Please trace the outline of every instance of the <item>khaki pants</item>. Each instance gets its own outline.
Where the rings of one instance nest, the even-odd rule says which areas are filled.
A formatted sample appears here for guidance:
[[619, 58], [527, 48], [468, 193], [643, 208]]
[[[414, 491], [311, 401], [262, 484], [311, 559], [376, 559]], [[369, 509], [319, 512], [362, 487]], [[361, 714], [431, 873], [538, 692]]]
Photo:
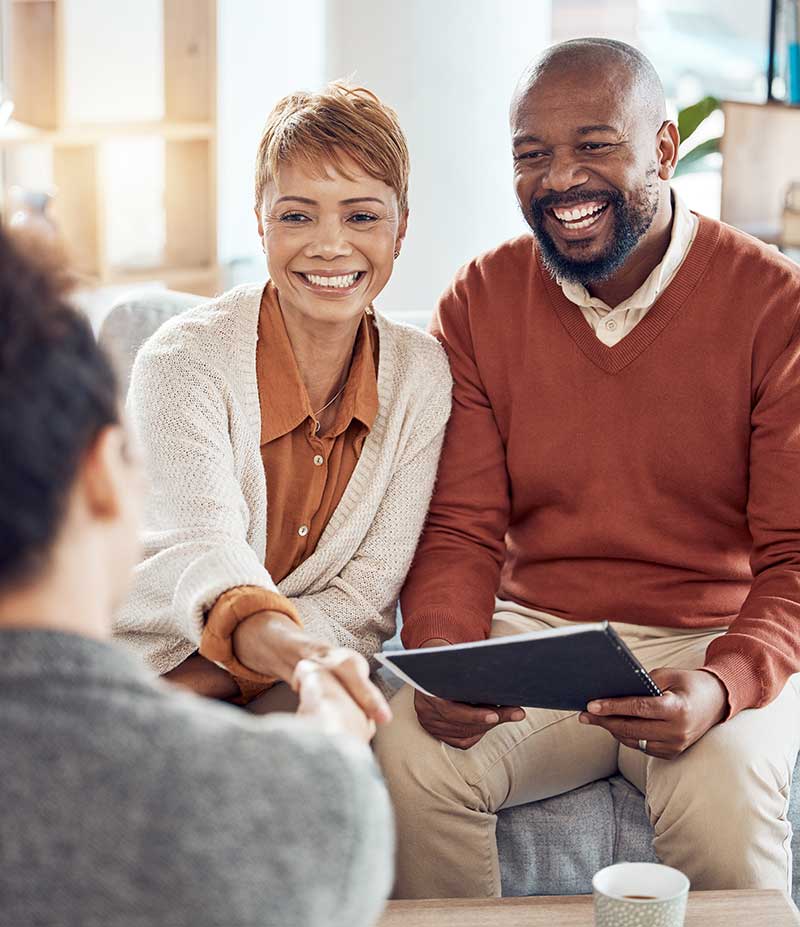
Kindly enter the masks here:
[[[792, 774], [800, 745], [800, 677], [794, 677], [779, 696], [765, 708], [744, 711], [728, 722], [717, 726], [675, 760], [662, 760], [622, 746], [603, 729], [578, 723], [576, 713], [529, 708], [524, 722], [501, 724], [466, 752], [446, 745], [425, 733], [415, 717], [412, 688], [405, 686], [393, 699], [394, 722], [379, 731], [374, 745], [395, 805], [398, 839], [396, 898], [500, 896], [501, 887], [495, 832], [497, 810], [550, 797], [620, 772], [643, 793], [655, 832], [654, 849], [661, 860], [687, 873], [695, 890], [754, 888], [788, 890], [791, 876], [791, 829], [786, 815]], [[702, 665], [707, 644], [721, 633], [719, 629], [687, 631], [613, 624], [648, 671], [663, 666], [692, 669]], [[560, 626], [568, 622], [506, 602], [497, 602], [492, 637]]]

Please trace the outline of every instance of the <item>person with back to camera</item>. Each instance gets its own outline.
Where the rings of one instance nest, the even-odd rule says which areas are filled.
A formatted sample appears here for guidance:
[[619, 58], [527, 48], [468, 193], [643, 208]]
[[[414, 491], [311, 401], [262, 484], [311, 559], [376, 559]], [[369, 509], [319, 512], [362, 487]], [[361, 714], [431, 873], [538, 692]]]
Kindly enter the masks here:
[[330, 669], [375, 722], [387, 719], [386, 707], [368, 677], [368, 660], [394, 632], [397, 599], [425, 518], [450, 405], [450, 375], [445, 353], [430, 335], [382, 317], [371, 304], [390, 279], [407, 227], [408, 150], [395, 114], [368, 91], [334, 83], [319, 93], [294, 93], [279, 102], [269, 117], [257, 153], [255, 214], [269, 272], [267, 285], [242, 286], [165, 324], [141, 349], [132, 374], [128, 405], [151, 477], [145, 512], [144, 558], [136, 570], [132, 594], [115, 619], [115, 634], [138, 649], [157, 672], [207, 695], [247, 704], [255, 712], [294, 706], [290, 685], [298, 660], [311, 659]]
[[0, 572], [0, 925], [69, 924], [145, 924], [254, 927], [373, 925], [391, 884], [392, 827], [388, 799], [367, 745], [375, 727], [332, 670], [305, 659], [295, 666], [293, 682], [300, 698], [297, 716], [256, 717], [164, 684], [127, 649], [111, 640], [111, 612], [124, 597], [138, 553], [138, 515], [142, 476], [120, 417], [111, 365], [95, 342], [88, 321], [67, 305], [52, 273], [18, 251], [0, 231]]

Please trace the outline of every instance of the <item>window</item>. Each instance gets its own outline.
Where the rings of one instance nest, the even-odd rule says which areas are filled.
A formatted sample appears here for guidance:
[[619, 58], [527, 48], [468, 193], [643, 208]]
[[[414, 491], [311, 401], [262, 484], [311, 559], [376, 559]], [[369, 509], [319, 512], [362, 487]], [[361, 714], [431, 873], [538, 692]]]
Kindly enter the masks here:
[[[766, 77], [768, 52], [769, 0], [552, 0], [552, 33], [554, 42], [576, 37], [595, 35], [619, 39], [634, 45], [646, 54], [661, 77], [671, 115], [675, 118], [679, 110], [709, 95], [724, 99], [763, 102], [766, 97]], [[699, 163], [701, 169], [675, 179], [674, 184], [691, 208], [710, 216], [720, 217], [721, 156], [715, 153]], [[689, 147], [722, 133], [723, 122], [721, 113], [715, 113], [690, 140]]]

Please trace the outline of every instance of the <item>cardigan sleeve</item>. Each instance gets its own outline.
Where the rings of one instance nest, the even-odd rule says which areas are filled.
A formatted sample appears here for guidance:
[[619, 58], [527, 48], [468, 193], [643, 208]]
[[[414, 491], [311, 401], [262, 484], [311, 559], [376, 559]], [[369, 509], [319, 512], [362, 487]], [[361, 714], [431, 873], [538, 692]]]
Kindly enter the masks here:
[[128, 414], [148, 479], [144, 510], [143, 559], [136, 570], [134, 591], [119, 620], [119, 630], [180, 636], [198, 646], [204, 630], [206, 614], [222, 593], [239, 586], [257, 586], [277, 594], [278, 589], [248, 540], [249, 512], [234, 458], [229, 425], [231, 400], [222, 374], [188, 346], [160, 342], [155, 346], [146, 345], [135, 362], [128, 398]]
[[408, 571], [426, 514], [436, 475], [438, 461], [450, 408], [450, 378], [446, 370], [444, 376], [431, 376], [433, 387], [417, 397], [421, 410], [398, 461], [371, 525], [355, 553], [343, 569], [319, 591], [290, 598], [306, 630], [319, 639], [360, 652], [375, 667], [374, 655], [395, 631], [397, 602], [401, 586]]
[[401, 598], [404, 621], [402, 638], [407, 647], [417, 647], [435, 637], [456, 643], [487, 638], [489, 633], [501, 568], [505, 553], [505, 536], [510, 510], [509, 486], [504, 445], [479, 370], [469, 324], [466, 285], [459, 280], [443, 298], [432, 324], [433, 334], [443, 343], [450, 361], [453, 379], [453, 404], [428, 521]]
[[751, 416], [751, 435], [747, 518], [753, 541], [751, 564], [754, 577], [750, 592], [727, 632], [713, 641], [707, 651], [705, 668], [718, 677], [729, 692], [729, 718], [743, 709], [761, 707], [774, 700], [791, 675], [800, 671], [800, 331], [796, 331], [758, 385]]
[[261, 611], [267, 610], [280, 612], [302, 626], [295, 608], [285, 596], [257, 586], [244, 586], [227, 590], [219, 597], [210, 610], [200, 642], [199, 653], [227, 670], [238, 679], [269, 686], [277, 682], [278, 678], [253, 671], [239, 661], [233, 648], [233, 634], [239, 624]]

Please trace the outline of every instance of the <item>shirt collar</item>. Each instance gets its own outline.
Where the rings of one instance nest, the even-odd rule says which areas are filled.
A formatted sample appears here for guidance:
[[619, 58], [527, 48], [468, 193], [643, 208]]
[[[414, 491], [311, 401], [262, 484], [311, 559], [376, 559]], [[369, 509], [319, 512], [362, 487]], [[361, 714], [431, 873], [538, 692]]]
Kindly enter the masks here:
[[335, 420], [329, 434], [336, 435], [343, 433], [354, 419], [359, 420], [370, 431], [377, 415], [378, 404], [376, 358], [377, 335], [371, 311], [363, 315], [356, 337], [350, 370], [338, 408]]
[[[269, 281], [263, 291], [258, 329], [258, 342], [256, 352], [256, 369], [261, 408], [261, 445], [266, 444], [294, 430], [313, 415], [305, 385], [302, 379], [285, 325], [275, 286]], [[377, 379], [374, 352], [377, 334], [373, 328], [371, 314], [364, 313], [356, 337], [350, 369], [338, 408], [334, 425], [329, 434], [339, 434], [346, 430], [352, 420], [357, 419], [369, 430], [373, 425], [378, 409]]]
[[643, 283], [631, 296], [615, 307], [610, 307], [602, 300], [591, 295], [583, 284], [558, 280], [564, 295], [572, 302], [580, 307], [600, 310], [604, 314], [614, 311], [626, 311], [632, 309], [646, 309], [652, 306], [672, 279], [684, 260], [693, 242], [699, 222], [696, 216], [692, 214], [684, 202], [673, 189], [671, 193], [673, 205], [673, 217], [670, 242], [662, 260], [651, 272]]

